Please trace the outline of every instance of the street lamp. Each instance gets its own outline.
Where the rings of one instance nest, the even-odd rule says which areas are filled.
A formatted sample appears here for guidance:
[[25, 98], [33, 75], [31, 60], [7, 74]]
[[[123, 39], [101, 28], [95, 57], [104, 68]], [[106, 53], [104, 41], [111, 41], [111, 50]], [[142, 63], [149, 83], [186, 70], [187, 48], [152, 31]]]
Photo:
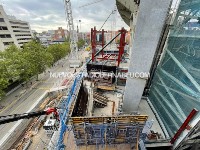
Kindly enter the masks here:
[[[79, 20], [80, 26], [80, 30], [81, 30], [81, 20]], [[79, 31], [79, 32], [80, 32], [80, 31]]]

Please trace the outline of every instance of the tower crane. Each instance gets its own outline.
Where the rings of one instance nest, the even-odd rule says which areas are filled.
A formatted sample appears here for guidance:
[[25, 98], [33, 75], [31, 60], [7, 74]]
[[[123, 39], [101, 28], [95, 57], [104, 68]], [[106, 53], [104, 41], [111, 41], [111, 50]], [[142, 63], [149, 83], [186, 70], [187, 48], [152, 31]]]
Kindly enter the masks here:
[[77, 44], [78, 40], [77, 32], [74, 29], [73, 18], [71, 6], [71, 1], [69, 0], [64, 0], [65, 6], [65, 10], [66, 20], [68, 24], [69, 28], [70, 38], [70, 48], [71, 50], [69, 60], [70, 67], [72, 67], [76, 68], [81, 66], [81, 62], [78, 56], [77, 51], [78, 53], [78, 48]]

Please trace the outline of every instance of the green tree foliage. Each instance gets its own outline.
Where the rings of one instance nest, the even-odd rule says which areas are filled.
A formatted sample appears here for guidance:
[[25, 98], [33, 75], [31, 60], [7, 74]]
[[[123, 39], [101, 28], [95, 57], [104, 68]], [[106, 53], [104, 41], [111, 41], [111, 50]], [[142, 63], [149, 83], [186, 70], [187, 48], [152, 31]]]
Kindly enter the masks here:
[[0, 97], [4, 95], [3, 89], [4, 90], [6, 88], [10, 81], [12, 82], [13, 79], [19, 76], [20, 72], [19, 68], [21, 65], [20, 61], [21, 59], [21, 52], [15, 45], [11, 45], [10, 47], [5, 50], [6, 51], [1, 52], [0, 57], [1, 64], [0, 65], [1, 68], [0, 69], [1, 73], [0, 89], [1, 92]]
[[12, 45], [6, 49], [3, 53], [3, 57], [5, 58], [3, 58], [6, 64], [5, 63], [8, 72], [9, 74], [9, 78], [11, 79], [17, 76], [19, 76], [21, 70], [20, 69], [22, 59], [23, 59], [21, 50], [17, 47], [14, 45]]
[[77, 42], [78, 48], [81, 48], [85, 43], [86, 42], [82, 39], [81, 39]]
[[50, 45], [47, 49], [47, 50], [53, 57], [53, 61], [54, 63], [66, 56], [70, 51], [70, 44], [67, 42], [66, 42], [62, 44], [58, 44]]
[[4, 89], [8, 86], [9, 82], [8, 71], [7, 73], [6, 65], [4, 60], [0, 59], [0, 73], [1, 71], [0, 76], [0, 101], [1, 99], [4, 95]]
[[[26, 60], [24, 64], [24, 71], [25, 71], [31, 75], [29, 76], [37, 75], [45, 71], [47, 67], [48, 67], [52, 64], [53, 60], [53, 56], [49, 53], [48, 52], [41, 44], [35, 41], [32, 41], [24, 45], [24, 48], [22, 50], [23, 54], [23, 58]], [[24, 76], [27, 77], [27, 75]]]
[[41, 73], [45, 71], [47, 67], [51, 66], [54, 63], [60, 59], [66, 56], [70, 51], [70, 45], [68, 41], [63, 44], [50, 45], [48, 48], [43, 47], [37, 40], [34, 40], [24, 45], [23, 48], [19, 48], [14, 45], [12, 45], [2, 52], [0, 52], [0, 73], [1, 71], [0, 78], [0, 100], [4, 94], [4, 89], [9, 85], [9, 81], [11, 81], [17, 79], [23, 82], [24, 81], [29, 81], [31, 77], [32, 77]]

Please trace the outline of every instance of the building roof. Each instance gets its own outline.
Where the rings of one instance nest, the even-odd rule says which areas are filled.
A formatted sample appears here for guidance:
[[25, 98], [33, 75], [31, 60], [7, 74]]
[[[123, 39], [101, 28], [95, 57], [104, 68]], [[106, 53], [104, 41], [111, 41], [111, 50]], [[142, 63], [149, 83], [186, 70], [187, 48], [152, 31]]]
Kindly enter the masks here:
[[59, 38], [61, 39], [53, 40], [53, 42], [65, 42], [65, 38]]

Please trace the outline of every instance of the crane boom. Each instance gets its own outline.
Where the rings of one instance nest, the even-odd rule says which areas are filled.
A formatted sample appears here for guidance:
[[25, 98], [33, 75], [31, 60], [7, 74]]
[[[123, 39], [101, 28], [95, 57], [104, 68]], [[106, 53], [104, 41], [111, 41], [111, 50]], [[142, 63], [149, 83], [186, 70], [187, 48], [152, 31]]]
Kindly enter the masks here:
[[22, 119], [27, 119], [43, 115], [48, 115], [52, 113], [54, 113], [54, 115], [55, 115], [57, 119], [59, 119], [58, 117], [58, 113], [56, 108], [49, 108], [46, 110], [33, 112], [20, 114], [16, 114], [4, 116], [0, 116], [0, 125], [3, 124], [12, 122]]

